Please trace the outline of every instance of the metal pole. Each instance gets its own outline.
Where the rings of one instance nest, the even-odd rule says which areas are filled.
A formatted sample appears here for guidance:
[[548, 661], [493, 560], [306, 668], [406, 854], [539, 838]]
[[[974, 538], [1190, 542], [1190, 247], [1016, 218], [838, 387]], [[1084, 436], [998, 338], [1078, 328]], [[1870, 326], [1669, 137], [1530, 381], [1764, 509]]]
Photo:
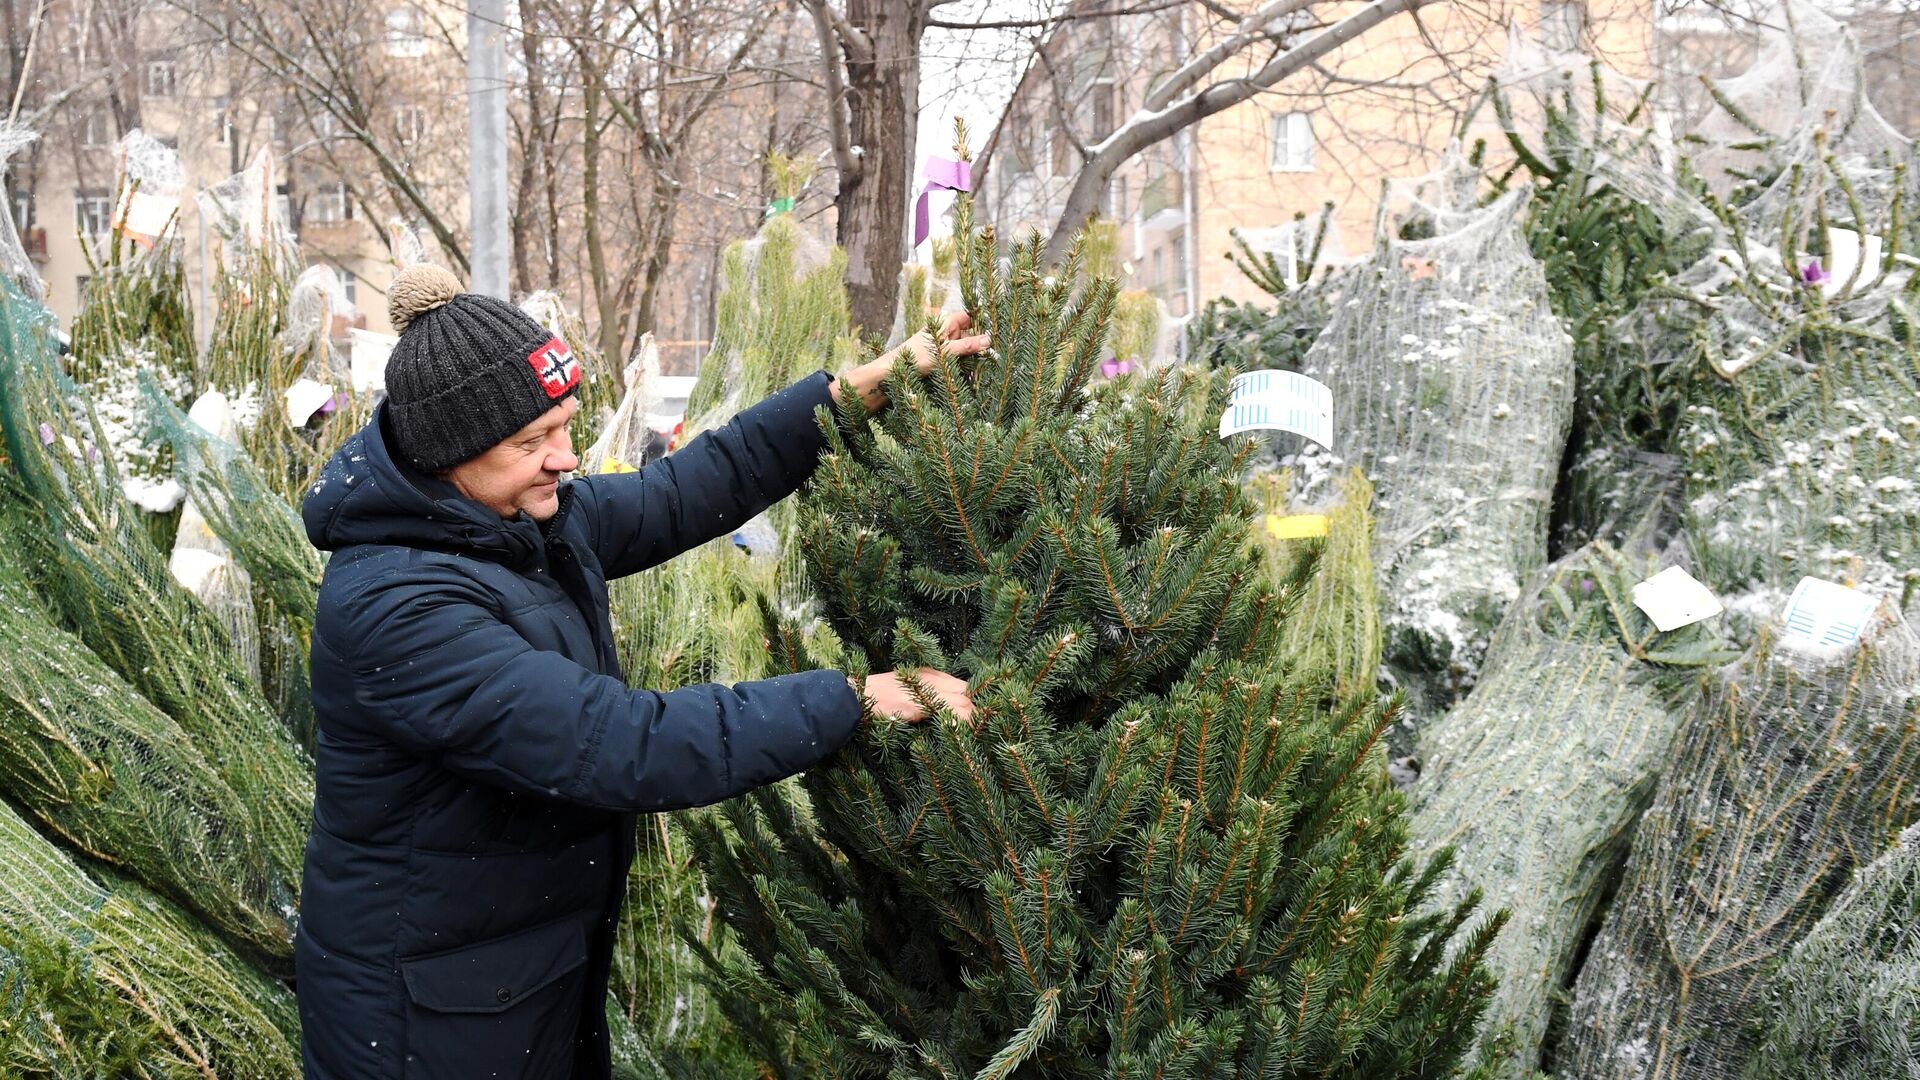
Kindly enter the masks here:
[[505, 69], [506, 0], [469, 0], [468, 29], [469, 150], [471, 261], [470, 291], [510, 300], [508, 204], [507, 107]]

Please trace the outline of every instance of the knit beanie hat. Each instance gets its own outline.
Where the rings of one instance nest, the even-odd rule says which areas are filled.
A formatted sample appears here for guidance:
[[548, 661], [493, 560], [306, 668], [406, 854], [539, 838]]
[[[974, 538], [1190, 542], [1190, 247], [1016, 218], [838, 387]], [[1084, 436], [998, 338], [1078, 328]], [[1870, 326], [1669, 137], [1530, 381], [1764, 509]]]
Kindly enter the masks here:
[[392, 282], [388, 298], [389, 316], [399, 338], [390, 355], [385, 375], [388, 419], [400, 456], [417, 469], [435, 475], [482, 454], [578, 391], [581, 371], [568, 346], [515, 306], [491, 297], [462, 291], [457, 277], [442, 267], [418, 263], [401, 271]]

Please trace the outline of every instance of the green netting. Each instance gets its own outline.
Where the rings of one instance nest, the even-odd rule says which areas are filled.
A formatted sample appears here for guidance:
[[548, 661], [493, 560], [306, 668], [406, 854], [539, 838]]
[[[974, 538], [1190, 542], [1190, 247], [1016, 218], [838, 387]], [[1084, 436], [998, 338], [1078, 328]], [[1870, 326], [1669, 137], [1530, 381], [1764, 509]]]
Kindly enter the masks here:
[[180, 727], [113, 672], [77, 638], [60, 628], [29, 586], [23, 569], [43, 548], [9, 484], [0, 558], [0, 789], [76, 850], [121, 868], [187, 906], [228, 939], [274, 961], [291, 961], [291, 895], [252, 834], [252, 816]]
[[[611, 582], [609, 596], [617, 646], [630, 684], [656, 690], [760, 678], [769, 673], [765, 606], [775, 603], [798, 615], [803, 552], [791, 539], [796, 514], [789, 501], [741, 529], [751, 554], [724, 537], [641, 574]], [[787, 215], [772, 218], [754, 239], [734, 244], [726, 251], [716, 339], [690, 400], [681, 444], [819, 367], [836, 368], [849, 352], [843, 253], [821, 250]], [[614, 974], [614, 1001], [633, 1044], [664, 1060], [705, 1058], [732, 1064], [737, 1041], [712, 999], [686, 934], [710, 953], [729, 955], [734, 946], [712, 918], [703, 880], [680, 833], [667, 816], [642, 819]], [[584, 457], [593, 471], [621, 471], [644, 462], [649, 374], [657, 374], [657, 356], [644, 341], [627, 373], [628, 393]], [[815, 646], [830, 655], [837, 646], [828, 634], [816, 634]]]
[[1818, 1077], [1849, 1077], [1911, 1080], [1920, 1074], [1920, 828], [1910, 827], [1891, 850], [1860, 871], [1808, 936], [1792, 948], [1770, 984], [1762, 1022], [1766, 1034], [1749, 1073], [1751, 1080], [1806, 1080]]
[[1497, 1076], [1525, 1078], [1538, 1068], [1554, 996], [1571, 977], [1577, 951], [1615, 880], [1634, 824], [1669, 758], [1700, 668], [1729, 660], [1714, 621], [1660, 634], [1631, 600], [1632, 587], [1660, 570], [1660, 559], [1628, 556], [1602, 544], [1581, 550], [1553, 565], [1513, 607], [1495, 638], [1479, 681], [1465, 699], [1420, 735], [1421, 776], [1410, 792], [1412, 849], [1455, 848], [1455, 862], [1438, 887], [1439, 899], [1453, 903], [1478, 890], [1489, 906], [1509, 908], [1511, 921], [1488, 955], [1500, 984], [1481, 1029], [1480, 1046]]
[[[230, 442], [204, 428], [149, 386], [147, 423], [173, 448], [178, 476], [190, 494], [189, 508], [231, 556], [248, 584], [240, 599], [257, 630], [259, 683], [263, 694], [302, 745], [311, 749], [313, 734], [308, 662], [319, 585], [326, 560], [309, 542], [297, 511], [275, 491], [251, 458]], [[345, 424], [345, 417], [327, 422]]]
[[789, 214], [770, 219], [753, 239], [730, 244], [723, 255], [722, 288], [717, 303], [715, 340], [687, 402], [687, 435], [709, 427], [804, 375], [819, 368], [837, 369], [850, 323], [845, 289], [846, 255], [837, 248], [827, 248], [807, 235]]
[[311, 765], [236, 659], [226, 631], [204, 606], [178, 585], [120, 490], [110, 461], [95, 449], [103, 440], [85, 397], [58, 372], [49, 337], [51, 316], [13, 292], [0, 303], [0, 414], [11, 460], [31, 500], [46, 516], [49, 559], [42, 575], [50, 604], [102, 659], [184, 729], [252, 814], [255, 834], [289, 884], [299, 880], [313, 796]]
[[1440, 173], [1395, 187], [1382, 205], [1380, 237], [1373, 259], [1348, 277], [1329, 325], [1302, 360], [1302, 370], [1330, 386], [1334, 401], [1333, 452], [1311, 445], [1298, 456], [1300, 489], [1309, 499], [1348, 464], [1362, 468], [1375, 486], [1375, 563], [1385, 604], [1387, 666], [1428, 714], [1442, 708], [1470, 685], [1492, 633], [1526, 577], [1544, 564], [1553, 487], [1569, 424], [1574, 383], [1569, 338], [1550, 307], [1545, 282], [1519, 225], [1528, 195], [1515, 191], [1482, 208], [1473, 204], [1479, 171], [1452, 154]]
[[234, 1080], [286, 1080], [300, 1073], [297, 1012], [292, 992], [253, 968], [175, 906], [128, 880], [88, 873], [38, 834], [8, 805], [0, 801], [0, 958], [0, 997], [0, 1071], [9, 1076], [82, 1077], [81, 1069], [112, 1063], [118, 1076]]
[[1281, 494], [1289, 485], [1284, 474], [1263, 476], [1269, 525], [1260, 529], [1270, 580], [1277, 587], [1300, 576], [1307, 560], [1314, 560], [1318, 569], [1299, 592], [1296, 605], [1282, 632], [1281, 668], [1291, 671], [1311, 685], [1332, 687], [1335, 698], [1350, 701], [1373, 695], [1377, 686], [1382, 645], [1378, 588], [1372, 560], [1373, 527], [1371, 486], [1356, 468], [1340, 482], [1338, 501], [1325, 511], [1325, 541], [1280, 538]]
[[1766, 631], [1740, 662], [1715, 674], [1684, 724], [1652, 804], [1636, 829], [1620, 890], [1578, 977], [1567, 1035], [1554, 1057], [1561, 1076], [1716, 1080], [1739, 1075], [1756, 1053], [1752, 1019], [1764, 995], [1769, 967], [1808, 933], [1853, 872], [1873, 859], [1920, 810], [1920, 647], [1905, 624], [1890, 613], [1866, 643], [1837, 658], [1804, 655]]

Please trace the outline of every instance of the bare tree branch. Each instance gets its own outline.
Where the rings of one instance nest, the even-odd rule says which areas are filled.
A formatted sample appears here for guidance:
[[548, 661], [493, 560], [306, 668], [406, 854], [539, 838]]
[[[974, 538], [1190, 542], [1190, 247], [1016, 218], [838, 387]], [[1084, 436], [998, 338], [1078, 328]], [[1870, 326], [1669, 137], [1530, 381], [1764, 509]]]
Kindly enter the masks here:
[[847, 112], [844, 58], [837, 35], [832, 25], [829, 0], [800, 0], [813, 16], [822, 53], [821, 59], [826, 85], [832, 147], [842, 189], [857, 185], [861, 177], [861, 161], [853, 152], [850, 122]]

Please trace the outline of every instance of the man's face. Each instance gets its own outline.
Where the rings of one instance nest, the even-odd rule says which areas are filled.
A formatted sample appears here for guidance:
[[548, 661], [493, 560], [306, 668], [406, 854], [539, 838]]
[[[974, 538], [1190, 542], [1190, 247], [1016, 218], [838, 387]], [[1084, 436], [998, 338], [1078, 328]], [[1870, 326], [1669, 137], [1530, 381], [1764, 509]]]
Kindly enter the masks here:
[[577, 398], [568, 398], [527, 426], [475, 458], [454, 467], [445, 477], [465, 496], [508, 519], [523, 510], [534, 520], [545, 522], [558, 512], [558, 485], [562, 474], [578, 468], [579, 460], [571, 450], [569, 424], [579, 408]]

